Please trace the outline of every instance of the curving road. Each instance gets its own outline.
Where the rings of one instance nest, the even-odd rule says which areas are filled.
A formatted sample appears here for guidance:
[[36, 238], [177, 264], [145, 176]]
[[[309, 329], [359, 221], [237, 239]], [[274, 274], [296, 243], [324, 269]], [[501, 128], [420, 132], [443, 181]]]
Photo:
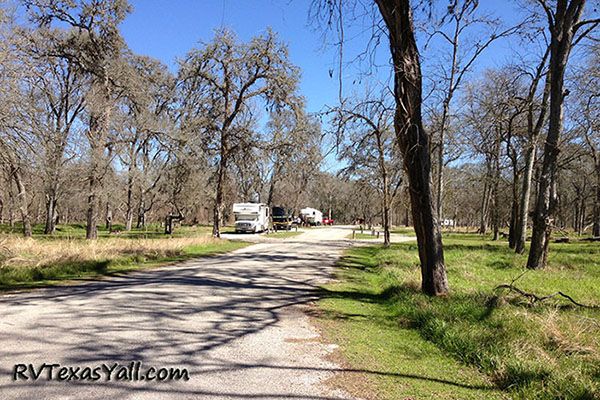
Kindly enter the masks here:
[[[333, 347], [322, 343], [303, 312], [303, 307], [317, 297], [317, 284], [326, 280], [340, 251], [351, 243], [345, 239], [351, 231], [340, 227], [313, 229], [289, 240], [268, 240], [228, 254], [85, 284], [0, 296], [0, 399], [7, 399], [243, 399], [348, 399], [346, 394], [329, 390], [323, 381], [332, 376], [338, 367], [325, 359]], [[111, 368], [115, 363], [127, 366], [133, 361], [141, 361], [140, 372], [152, 366], [187, 368], [190, 379], [186, 381], [133, 381], [115, 380], [116, 368], [109, 382], [105, 379], [108, 372], [101, 368], [99, 381], [77, 380], [88, 366], [88, 378], [92, 369], [105, 363]], [[43, 362], [81, 369], [64, 372], [65, 381], [46, 380], [49, 368], [43, 369], [39, 380], [32, 381], [28, 363], [39, 369]], [[13, 379], [15, 364], [24, 364], [19, 370], [18, 380]], [[58, 366], [52, 369], [54, 378], [58, 373]]]

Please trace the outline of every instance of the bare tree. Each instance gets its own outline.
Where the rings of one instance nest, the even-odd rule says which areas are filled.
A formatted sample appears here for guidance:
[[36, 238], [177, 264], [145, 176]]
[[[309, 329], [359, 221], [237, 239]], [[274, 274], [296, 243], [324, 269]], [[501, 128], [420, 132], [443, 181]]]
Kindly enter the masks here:
[[224, 193], [226, 176], [232, 154], [239, 150], [245, 134], [249, 132], [248, 124], [253, 121], [252, 108], [259, 99], [271, 107], [282, 107], [292, 99], [297, 89], [298, 77], [298, 69], [289, 62], [286, 47], [278, 41], [276, 36], [270, 29], [266, 34], [256, 37], [247, 44], [238, 43], [233, 33], [226, 31], [218, 31], [213, 41], [201, 49], [192, 50], [182, 63], [179, 77], [182, 94], [182, 101], [187, 114], [186, 128], [206, 137], [212, 151], [218, 160], [215, 194], [213, 236], [220, 236], [224, 207]]
[[431, 187], [431, 164], [429, 150], [430, 137], [423, 128], [421, 111], [422, 99], [422, 80], [419, 55], [415, 39], [411, 3], [407, 0], [375, 0], [387, 27], [394, 72], [394, 98], [396, 105], [394, 123], [396, 135], [402, 153], [405, 170], [408, 178], [413, 218], [418, 243], [422, 277], [422, 290], [429, 295], [444, 295], [448, 293], [448, 286], [440, 230], [433, 206]]
[[576, 71], [577, 76], [575, 87], [574, 86], [576, 100], [572, 112], [572, 118], [576, 123], [580, 130], [589, 154], [593, 162], [593, 176], [595, 192], [593, 196], [593, 207], [592, 234], [595, 238], [600, 236], [600, 73], [598, 69], [598, 64], [600, 61], [600, 46], [595, 46], [592, 50], [591, 54], [583, 68]]
[[49, 56], [46, 50], [65, 40], [65, 31], [41, 27], [34, 30], [20, 31], [21, 36], [27, 39], [20, 48], [21, 57], [28, 60], [29, 72], [22, 82], [30, 93], [31, 106], [25, 109], [30, 111], [24, 117], [31, 127], [36, 146], [41, 149], [40, 164], [43, 172], [44, 192], [46, 209], [45, 234], [54, 234], [58, 212], [58, 201], [63, 181], [64, 168], [69, 159], [67, 153], [70, 141], [75, 130], [75, 126], [84, 109], [83, 93], [86, 83], [76, 66], [67, 59]]
[[530, 197], [532, 180], [538, 144], [538, 139], [545, 122], [550, 88], [550, 79], [547, 75], [543, 91], [542, 98], [539, 104], [536, 100], [539, 84], [542, 78], [547, 74], [546, 69], [547, 60], [550, 48], [548, 46], [545, 52], [533, 73], [530, 74], [531, 80], [524, 103], [527, 108], [527, 143], [524, 149], [524, 155], [525, 163], [523, 175], [519, 206], [519, 212], [515, 224], [514, 235], [515, 239], [514, 248], [516, 253], [520, 254], [524, 252], [525, 246]]
[[544, 0], [537, 0], [548, 17], [548, 26], [550, 33], [550, 50], [549, 73], [550, 84], [549, 111], [549, 125], [545, 143], [541, 171], [533, 220], [533, 232], [527, 267], [531, 269], [544, 268], [546, 264], [554, 210], [556, 203], [556, 181], [557, 161], [559, 153], [559, 142], [563, 126], [563, 105], [566, 94], [564, 90], [564, 75], [572, 47], [595, 27], [600, 23], [600, 19], [581, 20], [586, 0], [557, 0], [554, 7]]
[[86, 0], [71, 1], [63, 0], [23, 0], [32, 18], [42, 26], [48, 26], [55, 20], [70, 27], [70, 35], [50, 52], [57, 57], [69, 60], [78, 66], [81, 72], [90, 78], [90, 88], [85, 95], [89, 117], [87, 136], [90, 148], [90, 161], [88, 173], [88, 202], [86, 233], [86, 239], [96, 239], [99, 204], [98, 196], [109, 164], [105, 152], [108, 146], [112, 111], [114, 106], [115, 69], [118, 64], [120, 55], [124, 47], [124, 43], [117, 26], [131, 9], [126, 0], [112, 0], [108, 1]]
[[137, 199], [138, 228], [144, 226], [144, 216], [151, 208], [153, 202], [146, 203], [148, 194], [157, 187], [169, 160], [168, 146], [163, 143], [167, 134], [174, 130], [173, 121], [169, 112], [175, 98], [175, 79], [161, 63], [148, 57], [131, 55], [125, 67], [121, 79], [125, 87], [120, 115], [124, 132], [121, 140], [124, 146], [121, 151], [120, 160], [127, 170], [125, 213], [125, 228], [128, 232], [132, 228]]
[[390, 211], [393, 194], [399, 187], [402, 179], [391, 180], [391, 159], [398, 155], [395, 151], [395, 141], [392, 133], [393, 125], [394, 108], [386, 101], [387, 91], [383, 91], [379, 96], [367, 94], [364, 99], [358, 99], [354, 101], [346, 101], [332, 111], [334, 115], [334, 124], [337, 128], [338, 141], [348, 143], [343, 146], [340, 157], [348, 161], [349, 165], [342, 172], [351, 176], [365, 169], [368, 177], [381, 192], [382, 223], [384, 232], [384, 246], [388, 247], [390, 243]]
[[[32, 146], [31, 125], [27, 119], [22, 117], [29, 111], [30, 104], [27, 100], [31, 97], [29, 92], [18, 84], [25, 77], [28, 70], [27, 65], [16, 53], [18, 39], [15, 34], [15, 30], [11, 16], [3, 13], [0, 16], [0, 89], [4, 95], [3, 100], [0, 105], [0, 166], [6, 175], [9, 188], [10, 208], [10, 219], [11, 227], [14, 222], [12, 213], [15, 200], [18, 206], [23, 226], [23, 236], [28, 237], [32, 236], [31, 218], [29, 211], [29, 195], [26, 183], [26, 170], [30, 164], [29, 160], [34, 153]], [[16, 188], [16, 196], [12, 190], [12, 181]]]
[[[437, 153], [436, 174], [436, 209], [438, 218], [443, 218], [443, 197], [444, 179], [443, 174], [446, 163], [445, 144], [447, 131], [451, 117], [451, 104], [465, 77], [473, 68], [480, 56], [496, 41], [516, 33], [525, 24], [522, 22], [510, 28], [502, 28], [500, 20], [477, 12], [479, 0], [452, 0], [448, 6], [443, 16], [431, 34], [429, 41], [438, 35], [443, 39], [443, 43], [450, 48], [450, 62], [441, 64], [443, 85], [442, 90], [442, 110], [439, 125], [436, 129], [438, 136], [434, 147]], [[466, 38], [474, 33], [478, 35], [478, 39], [470, 43]], [[487, 31], [483, 33], [477, 32], [483, 27]]]

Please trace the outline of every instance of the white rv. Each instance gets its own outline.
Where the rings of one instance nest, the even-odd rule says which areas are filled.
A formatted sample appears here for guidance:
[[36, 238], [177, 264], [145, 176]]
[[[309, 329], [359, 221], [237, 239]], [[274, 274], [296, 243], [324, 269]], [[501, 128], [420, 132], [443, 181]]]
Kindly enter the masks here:
[[235, 232], [261, 232], [269, 229], [270, 225], [270, 213], [269, 208], [266, 204], [260, 203], [233, 203], [233, 211], [235, 218]]
[[300, 210], [300, 213], [305, 222], [306, 222], [311, 225], [321, 225], [323, 221], [323, 216], [322, 212], [316, 209], [307, 207], [309, 208], [304, 208]]

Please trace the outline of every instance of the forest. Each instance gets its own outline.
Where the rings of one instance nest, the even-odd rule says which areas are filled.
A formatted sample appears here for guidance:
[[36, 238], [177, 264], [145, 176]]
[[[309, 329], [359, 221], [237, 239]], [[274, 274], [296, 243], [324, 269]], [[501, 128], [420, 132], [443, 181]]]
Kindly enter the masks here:
[[[505, 11], [502, 4], [475, 0], [306, 0], [305, 29], [320, 36], [327, 51], [322, 71], [338, 90], [317, 110], [304, 90], [307, 78], [285, 35], [268, 26], [249, 36], [224, 23], [170, 62], [133, 51], [122, 32], [123, 23], [137, 11], [128, 0], [0, 0], [0, 245], [0, 291], [54, 286], [65, 280], [116, 275], [183, 262], [211, 263], [236, 269], [249, 282], [285, 277], [285, 272], [268, 272], [268, 267], [313, 265], [308, 275], [281, 280], [284, 293], [316, 308], [308, 313], [328, 341], [340, 344], [341, 364], [350, 371], [379, 376], [348, 390], [366, 398], [459, 398], [596, 399], [600, 392], [598, 334], [600, 227], [600, 3], [596, 0], [513, 0]], [[245, 236], [233, 234], [233, 203], [255, 202], [290, 210], [295, 217], [305, 206], [319, 210], [337, 225]], [[406, 394], [394, 379], [417, 377], [397, 359], [406, 356], [398, 348], [422, 348], [432, 360], [426, 384], [416, 382]], [[272, 286], [226, 282], [225, 276], [203, 280], [194, 275], [175, 281], [191, 290], [220, 286], [269, 291]], [[391, 351], [378, 357], [363, 344]], [[320, 271], [333, 259], [333, 271]], [[454, 373], [439, 375], [444, 364]], [[301, 281], [309, 287], [289, 288]], [[175, 284], [168, 278], [155, 285]], [[335, 277], [315, 283], [312, 278]], [[251, 263], [264, 260], [266, 268]]]
[[[15, 10], [5, 6], [2, 16], [2, 181], [0, 220], [12, 227], [19, 223], [25, 236], [31, 235], [31, 225], [43, 224], [44, 233], [53, 234], [57, 224], [86, 223], [88, 238], [94, 238], [97, 225], [121, 224], [124, 231], [145, 226], [148, 222], [163, 223], [168, 215], [180, 217], [185, 224], [222, 224], [231, 220], [231, 203], [257, 197], [269, 204], [281, 204], [296, 210], [309, 203], [334, 215], [339, 222], [350, 223], [360, 218], [370, 224], [411, 225], [407, 179], [403, 175], [401, 154], [395, 147], [393, 133], [394, 101], [384, 83], [372, 83], [318, 113], [308, 113], [298, 87], [301, 71], [289, 61], [286, 45], [271, 30], [244, 43], [229, 29], [216, 32], [213, 38], [182, 56], [174, 73], [158, 60], [131, 52], [119, 32], [119, 24], [131, 8], [123, 1], [103, 2], [87, 8], [45, 1], [23, 1], [29, 22], [18, 24]], [[449, 64], [439, 63], [424, 80], [424, 125], [428, 133], [436, 214], [460, 227], [476, 228], [481, 234], [508, 235], [511, 245], [523, 252], [524, 233], [534, 206], [543, 169], [545, 131], [551, 114], [550, 33], [541, 7], [531, 9], [525, 20], [511, 27], [492, 16], [481, 14], [469, 1], [436, 20], [429, 20], [428, 38], [442, 38]], [[564, 72], [564, 131], [558, 138], [553, 185], [553, 229], [572, 231], [600, 236], [600, 162], [598, 156], [598, 47], [593, 36], [596, 21], [578, 21], [581, 28], [571, 40], [575, 59]], [[527, 43], [527, 54], [517, 54], [503, 65], [473, 73], [474, 67], [489, 45], [511, 36]], [[325, 158], [333, 155], [343, 163], [339, 171], [321, 171]]]

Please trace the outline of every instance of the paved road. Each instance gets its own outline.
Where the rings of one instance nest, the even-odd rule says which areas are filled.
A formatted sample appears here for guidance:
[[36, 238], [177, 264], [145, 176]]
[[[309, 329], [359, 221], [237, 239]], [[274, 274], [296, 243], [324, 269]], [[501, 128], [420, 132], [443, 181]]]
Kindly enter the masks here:
[[[317, 297], [316, 285], [328, 278], [334, 261], [349, 243], [345, 238], [350, 232], [346, 229], [334, 227], [310, 230], [297, 237], [283, 241], [259, 243], [228, 254], [88, 284], [0, 296], [0, 399], [7, 399], [283, 399], [349, 399], [344, 393], [330, 391], [323, 382], [340, 368], [325, 359], [333, 346], [322, 343], [303, 312], [303, 307]], [[177, 382], [119, 381], [104, 381], [105, 370], [100, 381], [46, 381], [47, 369], [37, 381], [12, 380], [14, 365], [32, 363], [38, 368], [44, 363], [92, 369], [106, 362], [110, 367], [117, 362], [124, 365], [142, 360], [141, 372], [150, 366], [188, 368], [190, 380]]]

